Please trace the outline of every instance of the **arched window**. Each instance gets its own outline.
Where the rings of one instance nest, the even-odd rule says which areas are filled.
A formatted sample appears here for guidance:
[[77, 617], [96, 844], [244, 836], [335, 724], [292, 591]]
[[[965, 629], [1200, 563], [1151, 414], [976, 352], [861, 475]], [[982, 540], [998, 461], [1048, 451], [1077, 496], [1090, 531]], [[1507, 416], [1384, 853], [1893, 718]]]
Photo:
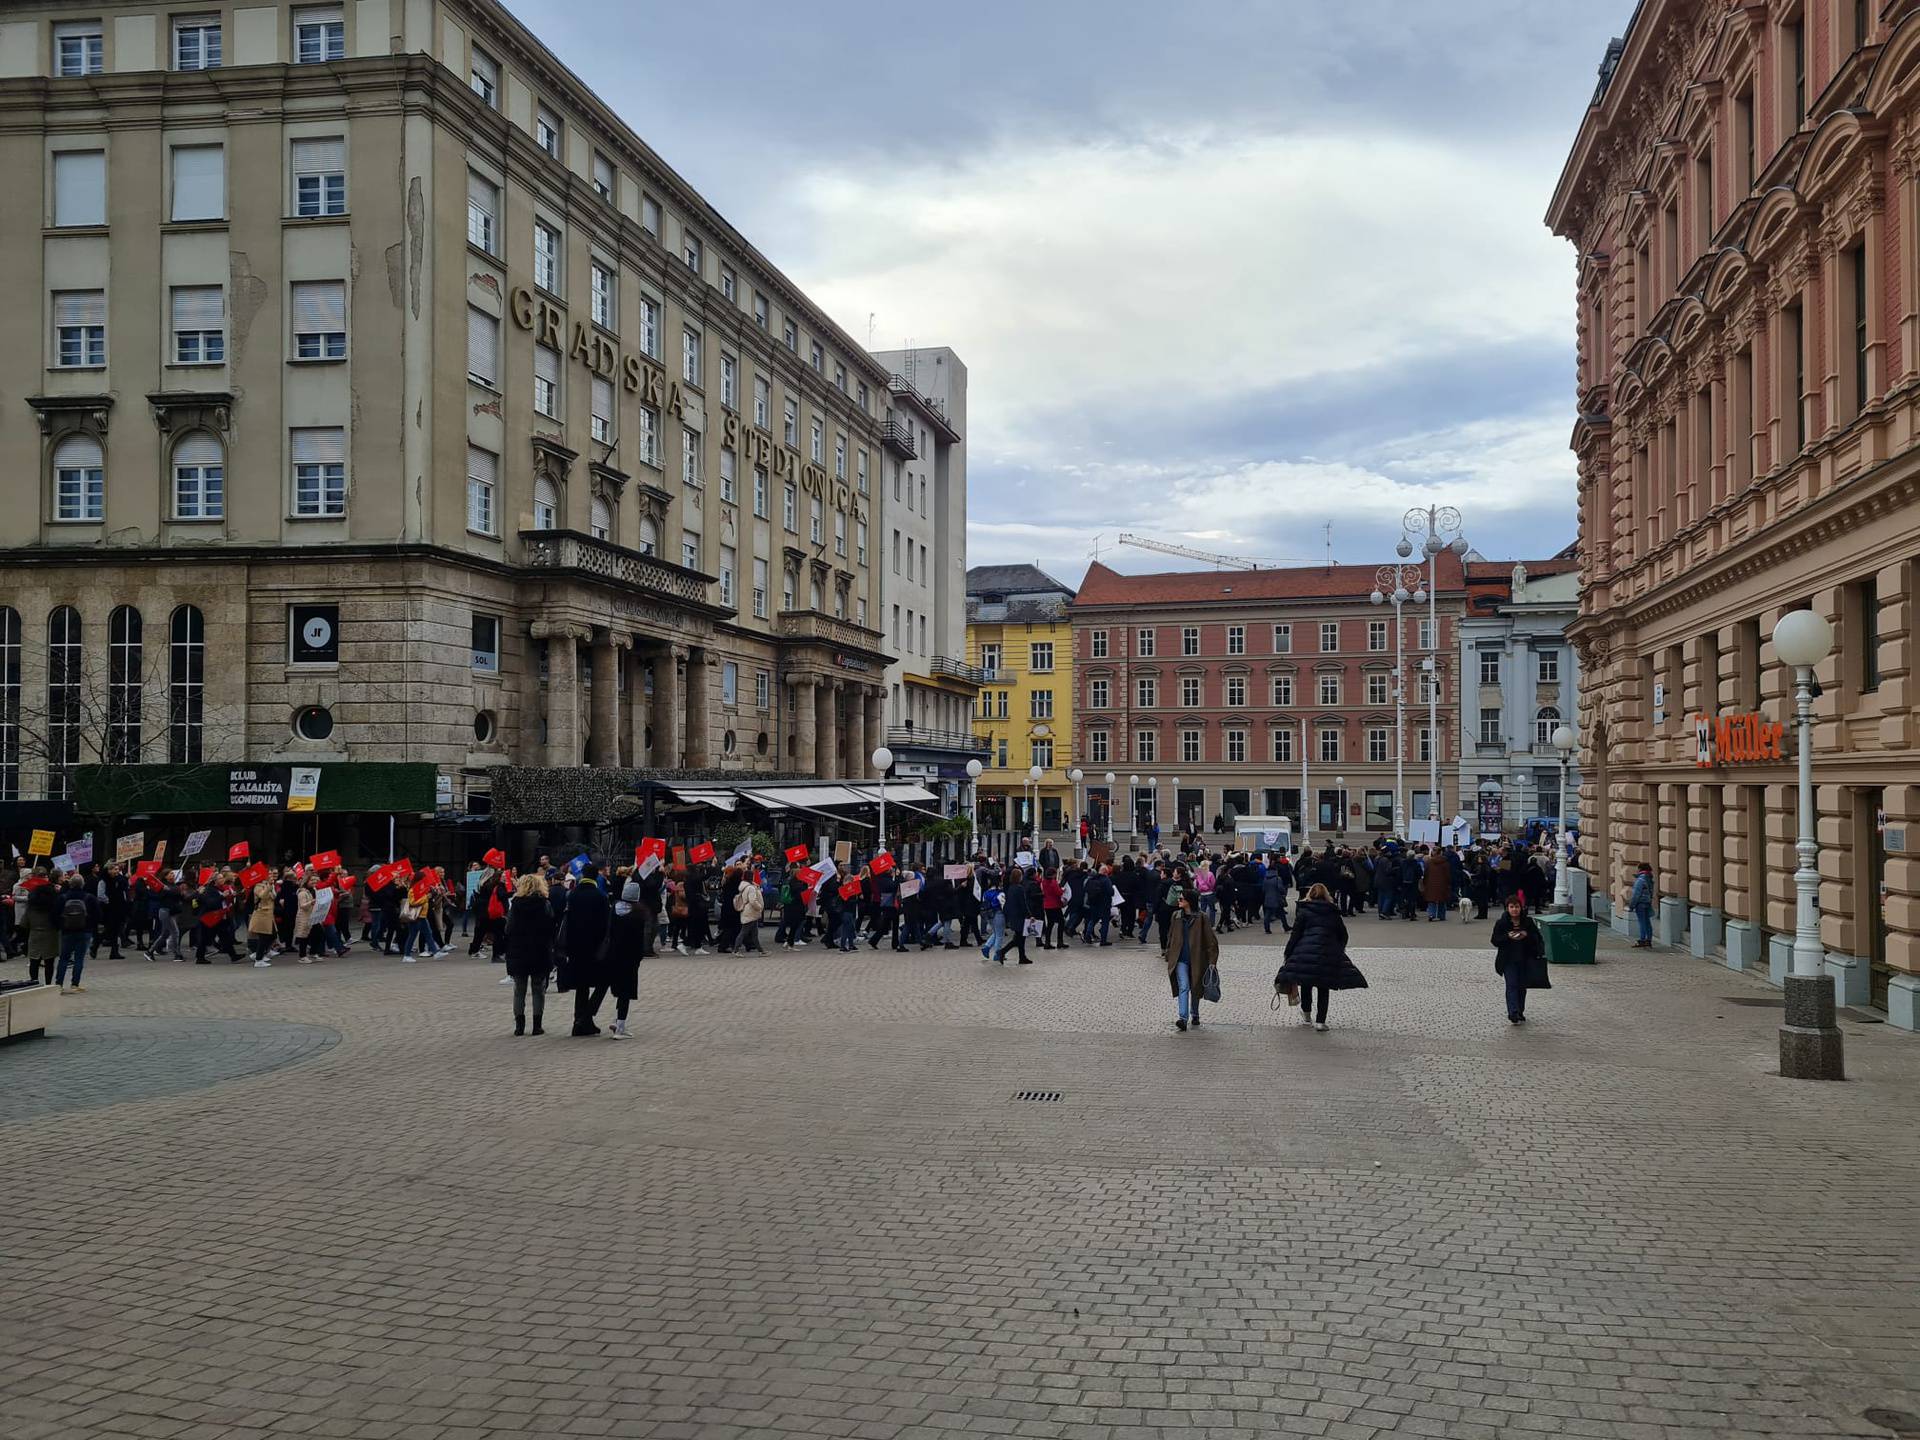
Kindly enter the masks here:
[[641, 553], [651, 555], [658, 554], [659, 539], [658, 524], [651, 515], [643, 515], [640, 522], [639, 546]]
[[141, 719], [142, 699], [143, 623], [139, 610], [121, 605], [110, 614], [106, 762], [118, 764], [138, 763], [141, 751], [142, 733]]
[[0, 607], [0, 800], [19, 799], [20, 719], [22, 667], [22, 634], [19, 613], [11, 607]]
[[836, 587], [834, 602], [834, 614], [836, 618], [844, 619], [846, 612], [846, 592], [844, 588]]
[[1538, 710], [1535, 719], [1535, 749], [1550, 749], [1552, 745], [1552, 736], [1561, 719], [1558, 709], [1550, 706]]
[[216, 520], [224, 516], [224, 458], [220, 442], [209, 432], [197, 431], [183, 437], [174, 448], [172, 473], [174, 518], [181, 521]]
[[559, 516], [559, 496], [556, 488], [550, 480], [544, 476], [535, 480], [533, 509], [534, 529], [549, 530], [557, 528]]
[[590, 533], [594, 538], [605, 541], [611, 541], [613, 522], [612, 511], [603, 497], [596, 496], [592, 498], [590, 509]]
[[170, 763], [198, 763], [203, 759], [205, 622], [202, 612], [192, 605], [181, 605], [171, 615], [169, 637], [168, 718], [168, 750]]
[[822, 611], [823, 607], [822, 600], [822, 588], [818, 579], [813, 579], [810, 583], [809, 594], [810, 608], [817, 612]]
[[82, 623], [78, 612], [69, 606], [60, 606], [51, 611], [48, 618], [47, 739], [49, 765], [48, 798], [67, 798], [72, 792], [72, 767], [79, 762], [82, 731]]
[[54, 517], [57, 521], [78, 522], [98, 522], [104, 518], [104, 480], [103, 453], [99, 442], [91, 436], [75, 434], [63, 439], [55, 450], [53, 463], [55, 500]]

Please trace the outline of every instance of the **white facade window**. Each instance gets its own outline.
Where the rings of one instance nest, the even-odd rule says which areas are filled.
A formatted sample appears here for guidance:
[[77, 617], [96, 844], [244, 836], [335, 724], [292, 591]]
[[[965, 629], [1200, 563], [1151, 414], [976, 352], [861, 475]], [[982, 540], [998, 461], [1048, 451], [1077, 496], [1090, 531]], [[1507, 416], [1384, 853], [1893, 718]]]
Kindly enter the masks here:
[[642, 295], [640, 309], [640, 344], [643, 353], [656, 360], [661, 359], [661, 310], [659, 302], [649, 296]]
[[1496, 651], [1481, 651], [1479, 658], [1479, 683], [1484, 686], [1498, 686], [1501, 682], [1501, 673], [1500, 654]]
[[1270, 733], [1272, 759], [1274, 763], [1291, 763], [1294, 759], [1294, 733], [1289, 729], [1274, 729]]
[[811, 543], [818, 547], [823, 541], [823, 502], [819, 496], [810, 497], [810, 526], [809, 535]]
[[1197, 677], [1183, 677], [1180, 682], [1181, 688], [1180, 704], [1184, 708], [1191, 709], [1200, 707], [1201, 701], [1201, 680]]
[[1273, 654], [1291, 654], [1292, 624], [1274, 624], [1273, 629]]
[[1367, 705], [1382, 705], [1388, 702], [1388, 675], [1375, 673], [1365, 676], [1365, 696]]
[[1337, 622], [1324, 622], [1319, 625], [1319, 648], [1322, 653], [1332, 653], [1339, 649], [1339, 628]]
[[293, 514], [299, 517], [337, 517], [345, 514], [345, 431], [340, 428], [302, 428], [291, 430], [290, 443], [293, 471]]
[[790, 447], [797, 447], [797, 431], [798, 409], [796, 400], [789, 398], [783, 402], [783, 433], [784, 443]]
[[683, 531], [682, 550], [682, 563], [685, 568], [699, 571], [701, 560], [702, 538], [697, 531]]
[[1090, 680], [1088, 698], [1089, 708], [1099, 710], [1109, 708], [1110, 682], [1104, 678]]
[[293, 13], [293, 58], [295, 64], [307, 64], [341, 60], [345, 58], [344, 25], [342, 6], [315, 6], [295, 9]]
[[606, 444], [614, 442], [614, 387], [612, 381], [603, 376], [591, 376], [590, 417], [590, 432], [594, 440]]
[[702, 372], [701, 337], [699, 333], [689, 328], [683, 330], [683, 378], [686, 383], [697, 387], [702, 385]]
[[663, 231], [661, 206], [652, 196], [644, 196], [642, 202], [641, 225], [646, 233], [658, 239]]
[[824, 374], [824, 352], [818, 341], [810, 342], [809, 355], [809, 363], [816, 372]]
[[1245, 653], [1245, 627], [1241, 625], [1230, 625], [1227, 629], [1227, 654], [1232, 655], [1240, 655]]
[[702, 438], [699, 431], [683, 427], [683, 457], [682, 476], [684, 485], [697, 487], [703, 484], [702, 451]]
[[488, 108], [497, 110], [499, 106], [500, 73], [498, 63], [478, 46], [471, 46], [470, 51], [470, 87]]
[[1110, 736], [1107, 730], [1094, 730], [1089, 732], [1089, 760], [1095, 763], [1105, 763], [1109, 760], [1110, 750]]
[[293, 357], [302, 360], [335, 360], [345, 358], [347, 351], [346, 296], [345, 281], [296, 281], [291, 287], [291, 325], [294, 341]]
[[1432, 620], [1428, 618], [1421, 618], [1418, 623], [1418, 648], [1425, 650], [1433, 648], [1433, 637]]
[[1108, 658], [1108, 632], [1104, 630], [1090, 631], [1089, 640], [1089, 652], [1090, 658], [1101, 659]]
[[1286, 675], [1271, 676], [1271, 705], [1276, 708], [1287, 708], [1293, 706], [1293, 677]]
[[834, 380], [835, 385], [844, 395], [847, 391], [847, 373], [844, 365], [836, 363], [835, 367]]
[[756, 672], [755, 681], [755, 700], [756, 708], [766, 712], [770, 707], [770, 673], [763, 670]]
[[640, 519], [639, 536], [639, 549], [643, 555], [655, 555], [659, 553], [659, 535], [657, 522], [650, 514], [643, 514]]
[[224, 150], [221, 145], [173, 146], [171, 152], [172, 183], [170, 217], [174, 222], [222, 219], [225, 213]]
[[691, 233], [683, 232], [682, 254], [687, 268], [696, 275], [703, 275], [703, 243]]
[[534, 351], [534, 406], [536, 413], [551, 419], [559, 419], [559, 385], [560, 363], [559, 353], [549, 346], [536, 344]]
[[54, 73], [61, 78], [101, 74], [104, 64], [104, 44], [102, 22], [98, 20], [56, 23], [53, 28]]
[[1388, 731], [1385, 727], [1368, 727], [1365, 737], [1367, 759], [1369, 763], [1385, 763], [1389, 758]]
[[558, 490], [549, 477], [541, 476], [535, 482], [533, 493], [533, 521], [535, 530], [551, 530], [558, 528], [560, 520], [561, 502]]
[[103, 456], [99, 443], [89, 435], [68, 435], [56, 448], [53, 459], [55, 499], [54, 519], [66, 522], [98, 522], [104, 519], [104, 479]]
[[641, 406], [638, 412], [639, 431], [638, 442], [639, 457], [642, 462], [656, 469], [661, 468], [659, 414], [653, 407]]
[[54, 227], [102, 226], [107, 223], [106, 192], [106, 159], [104, 150], [56, 152], [53, 156], [53, 223]]
[[1200, 655], [1200, 632], [1198, 627], [1189, 626], [1182, 629], [1181, 644], [1181, 654], [1188, 657]]
[[754, 295], [752, 311], [756, 325], [764, 331], [769, 328], [770, 318], [770, 309], [768, 300], [766, 296], [757, 292]]
[[1136, 682], [1136, 708], [1148, 709], [1156, 708], [1157, 703], [1157, 680], [1152, 677], [1139, 677]]
[[347, 196], [345, 186], [346, 150], [344, 136], [298, 138], [291, 143], [291, 169], [294, 187], [293, 214], [298, 217], [340, 216], [347, 213]]
[[1536, 714], [1534, 725], [1534, 745], [1536, 749], [1546, 751], [1552, 748], [1553, 731], [1559, 726], [1561, 717], [1557, 707], [1542, 707]]
[[613, 270], [595, 260], [590, 267], [591, 295], [591, 318], [596, 325], [611, 331], [616, 329], [616, 278]]
[[1230, 763], [1244, 763], [1247, 759], [1247, 732], [1242, 729], [1230, 729], [1225, 732], [1226, 752], [1226, 760]]
[[835, 553], [840, 556], [845, 556], [847, 552], [846, 511], [837, 509], [834, 513], [834, 543]]
[[490, 255], [496, 253], [500, 193], [498, 186], [477, 172], [469, 170], [468, 179], [468, 209], [467, 236], [469, 244]]
[[768, 476], [766, 470], [756, 467], [753, 472], [753, 497], [752, 502], [753, 514], [760, 518], [766, 518], [768, 514]]
[[1489, 707], [1480, 709], [1479, 740], [1480, 745], [1498, 746], [1502, 740], [1502, 710], [1496, 707]]
[[720, 604], [726, 608], [733, 608], [735, 580], [736, 552], [734, 547], [722, 545], [720, 549], [719, 579], [720, 585]]
[[785, 484], [783, 494], [783, 512], [784, 528], [790, 532], [797, 532], [797, 491], [795, 485], [790, 481]]
[[729, 266], [721, 265], [719, 272], [719, 284], [724, 298], [730, 301], [735, 301], [737, 294], [737, 279], [735, 273]]
[[54, 292], [52, 304], [55, 330], [55, 365], [59, 368], [100, 368], [106, 365], [106, 299], [104, 290]]
[[467, 359], [469, 380], [491, 388], [498, 388], [499, 319], [475, 307], [468, 306]]
[[1156, 656], [1156, 633], [1151, 627], [1142, 627], [1137, 630], [1136, 639], [1136, 657], [1149, 658]]
[[767, 615], [769, 567], [767, 560], [757, 557], [753, 561], [752, 615], [764, 619]]
[[785, 320], [783, 324], [783, 342], [789, 351], [797, 354], [798, 348], [798, 333], [796, 324], [791, 320]]
[[562, 291], [561, 236], [559, 229], [536, 219], [533, 226], [535, 286], [557, 295]]
[[847, 478], [847, 455], [848, 447], [847, 436], [843, 433], [837, 433], [835, 441], [835, 459], [834, 463], [836, 478], [843, 480]]
[[223, 64], [223, 49], [221, 25], [218, 17], [203, 17], [177, 18], [173, 23], [173, 67], [181, 72], [218, 68]]
[[173, 519], [181, 521], [216, 520], [224, 515], [224, 471], [223, 454], [219, 440], [203, 431], [184, 436], [174, 448], [172, 474]]
[[[737, 704], [739, 667], [736, 661], [725, 661], [722, 665], [722, 700], [724, 705], [731, 706]], [[726, 588], [723, 582], [723, 597]]]
[[782, 600], [783, 610], [791, 611], [797, 608], [797, 595], [796, 588], [797, 578], [793, 570], [789, 568], [783, 570], [783, 595]]
[[592, 157], [591, 170], [591, 182], [596, 193], [605, 201], [611, 205], [615, 201], [617, 181], [617, 173], [613, 163], [608, 157], [596, 151]]
[[1428, 727], [1422, 726], [1417, 730], [1417, 759], [1421, 762], [1429, 762], [1433, 758], [1432, 732]]
[[496, 454], [469, 444], [467, 476], [467, 529], [491, 537], [496, 534], [498, 463]]
[[869, 456], [866, 450], [862, 449], [856, 452], [856, 471], [858, 492], [863, 495], [869, 493]]
[[1337, 707], [1340, 703], [1340, 676], [1332, 674], [1325, 674], [1318, 677], [1317, 702], [1322, 707]]
[[562, 154], [563, 123], [557, 114], [544, 105], [537, 107], [535, 127], [536, 144], [553, 159], [560, 159]]
[[1335, 727], [1324, 727], [1319, 730], [1319, 760], [1324, 763], [1338, 762], [1341, 757], [1341, 730]]
[[1559, 684], [1559, 651], [1543, 650], [1537, 654], [1537, 683], [1543, 685]]
[[471, 667], [476, 673], [497, 674], [499, 669], [501, 622], [499, 617], [477, 614], [471, 616]]
[[589, 534], [594, 539], [610, 542], [612, 538], [613, 526], [613, 513], [607, 501], [602, 496], [596, 495], [591, 498], [589, 510]]
[[721, 403], [728, 409], [738, 410], [738, 360], [731, 355], [723, 353], [720, 359], [721, 389]]
[[1388, 631], [1386, 620], [1369, 620], [1368, 624], [1367, 639], [1367, 649], [1372, 652], [1384, 652], [1387, 648]]
[[810, 452], [812, 461], [817, 464], [824, 464], [824, 427], [822, 421], [816, 417], [810, 422]]
[[1157, 732], [1150, 730], [1142, 730], [1135, 733], [1135, 751], [1136, 761], [1143, 763], [1151, 763], [1157, 761]]
[[1246, 676], [1227, 676], [1225, 683], [1225, 705], [1231, 709], [1245, 708], [1247, 698], [1247, 685]]
[[732, 503], [736, 502], [736, 454], [732, 449], [723, 447], [720, 452], [720, 494], [723, 502]]
[[753, 382], [753, 424], [764, 431], [769, 425], [770, 389], [766, 378], [756, 376]]
[[221, 286], [174, 287], [170, 293], [170, 306], [173, 342], [172, 361], [179, 365], [198, 365], [224, 363], [224, 292]]

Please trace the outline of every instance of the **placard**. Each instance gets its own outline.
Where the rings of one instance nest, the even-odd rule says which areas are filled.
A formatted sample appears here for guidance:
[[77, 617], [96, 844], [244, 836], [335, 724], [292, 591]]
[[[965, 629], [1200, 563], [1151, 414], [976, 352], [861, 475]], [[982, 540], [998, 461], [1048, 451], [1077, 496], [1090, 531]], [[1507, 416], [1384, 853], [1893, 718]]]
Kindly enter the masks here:
[[54, 832], [50, 830], [32, 830], [27, 855], [32, 856], [51, 856], [55, 839]]
[[183, 846], [180, 857], [183, 860], [191, 858], [201, 853], [210, 838], [211, 830], [201, 830], [190, 833]]
[[139, 858], [145, 853], [144, 832], [135, 832], [128, 835], [117, 838], [115, 842], [115, 860], [122, 863]]
[[289, 776], [287, 807], [290, 812], [313, 812], [316, 808], [321, 769], [316, 767], [292, 767]]
[[843, 865], [850, 863], [852, 859], [852, 842], [848, 840], [840, 840], [835, 843], [832, 857], [838, 864]]
[[907, 876], [899, 882], [898, 894], [902, 898], [909, 898], [920, 893], [923, 882], [920, 876]]
[[93, 859], [94, 851], [93, 836], [89, 833], [80, 839], [69, 843], [66, 849], [66, 856], [75, 866], [90, 863]]
[[71, 873], [77, 869], [77, 863], [70, 854], [63, 854], [52, 858], [52, 869], [57, 873]]
[[965, 862], [951, 863], [944, 866], [943, 871], [944, 878], [950, 881], [963, 881], [971, 879], [973, 875], [972, 867]]
[[1035, 864], [1035, 854], [1030, 850], [1022, 850], [1015, 855], [1014, 864], [1024, 869], [1032, 869]]

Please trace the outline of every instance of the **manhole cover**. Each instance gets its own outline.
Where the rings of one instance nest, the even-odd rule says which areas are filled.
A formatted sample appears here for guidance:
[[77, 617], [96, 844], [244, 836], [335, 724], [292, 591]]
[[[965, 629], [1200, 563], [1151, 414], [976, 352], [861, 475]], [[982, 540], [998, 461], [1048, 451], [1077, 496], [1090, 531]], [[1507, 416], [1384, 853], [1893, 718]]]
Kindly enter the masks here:
[[1015, 1093], [1013, 1099], [1018, 1102], [1037, 1102], [1044, 1103], [1057, 1102], [1062, 1099], [1062, 1092], [1046, 1091], [1024, 1091]]
[[1862, 1415], [1868, 1422], [1902, 1435], [1920, 1435], [1920, 1414], [1884, 1408], [1870, 1408]]

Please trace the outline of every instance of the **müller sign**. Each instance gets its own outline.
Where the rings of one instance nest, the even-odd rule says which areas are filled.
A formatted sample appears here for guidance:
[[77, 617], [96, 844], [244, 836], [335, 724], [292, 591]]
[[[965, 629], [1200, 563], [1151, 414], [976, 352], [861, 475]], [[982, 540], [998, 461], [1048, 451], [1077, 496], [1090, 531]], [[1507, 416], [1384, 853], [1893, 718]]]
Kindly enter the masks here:
[[1703, 713], [1694, 716], [1697, 768], [1711, 768], [1717, 765], [1764, 763], [1784, 761], [1783, 742], [1785, 727], [1783, 723], [1768, 721], [1757, 712], [1713, 717]]

